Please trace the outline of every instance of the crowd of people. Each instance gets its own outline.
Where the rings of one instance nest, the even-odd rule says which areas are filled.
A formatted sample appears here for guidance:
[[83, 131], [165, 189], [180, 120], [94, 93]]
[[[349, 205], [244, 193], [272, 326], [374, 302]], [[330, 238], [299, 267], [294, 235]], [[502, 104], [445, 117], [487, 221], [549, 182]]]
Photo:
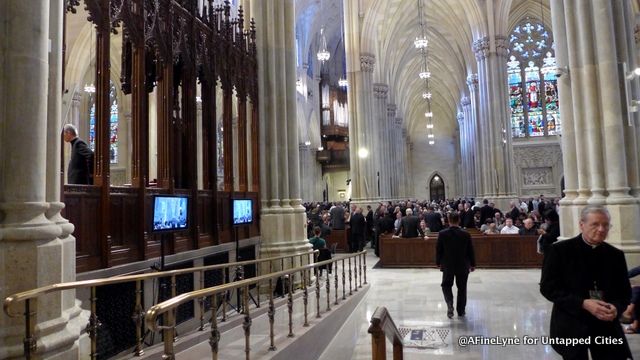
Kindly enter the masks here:
[[[460, 199], [435, 202], [419, 201], [380, 202], [374, 210], [370, 205], [363, 209], [350, 203], [310, 203], [306, 204], [311, 239], [314, 248], [327, 247], [324, 238], [336, 229], [350, 229], [349, 242], [351, 252], [361, 251], [368, 241], [379, 257], [378, 239], [383, 233], [397, 237], [421, 237], [437, 239], [436, 264], [443, 273], [442, 289], [447, 306], [447, 316], [452, 319], [455, 309], [460, 317], [465, 317], [467, 277], [475, 268], [475, 256], [469, 231], [487, 234], [538, 235], [538, 252], [544, 256], [540, 289], [543, 296], [554, 304], [549, 335], [555, 339], [573, 338], [585, 340], [585, 344], [568, 346], [562, 342], [552, 344], [553, 348], [566, 359], [586, 359], [590, 352], [592, 359], [627, 359], [631, 354], [620, 323], [631, 324], [623, 331], [627, 333], [640, 333], [640, 287], [631, 288], [629, 278], [640, 275], [640, 267], [636, 267], [627, 273], [623, 252], [605, 242], [610, 228], [611, 216], [605, 207], [591, 205], [584, 208], [580, 215], [580, 235], [557, 243], [560, 234], [558, 200], [541, 196], [511, 202], [508, 209], [498, 209], [488, 198], [479, 203], [471, 199]], [[618, 340], [611, 343], [592, 343], [586, 340], [604, 337]], [[454, 281], [458, 290], [455, 306], [452, 288]]]
[[535, 198], [512, 200], [509, 209], [498, 209], [493, 202], [485, 198], [482, 202], [462, 198], [437, 201], [404, 201], [392, 202], [388, 201], [380, 202], [374, 210], [370, 205], [364, 209], [348, 202], [326, 203], [303, 203], [307, 211], [308, 227], [308, 238], [313, 237], [313, 228], [318, 227], [321, 232], [319, 237], [325, 239], [333, 229], [342, 230], [349, 224], [349, 239], [350, 251], [361, 251], [368, 241], [379, 256], [378, 237], [383, 234], [405, 237], [416, 237], [438, 232], [449, 227], [448, 215], [454, 212], [458, 214], [462, 229], [476, 229], [485, 234], [545, 235], [539, 246], [539, 252], [543, 252], [545, 248], [555, 241], [559, 235], [558, 199], [548, 199], [543, 194]]

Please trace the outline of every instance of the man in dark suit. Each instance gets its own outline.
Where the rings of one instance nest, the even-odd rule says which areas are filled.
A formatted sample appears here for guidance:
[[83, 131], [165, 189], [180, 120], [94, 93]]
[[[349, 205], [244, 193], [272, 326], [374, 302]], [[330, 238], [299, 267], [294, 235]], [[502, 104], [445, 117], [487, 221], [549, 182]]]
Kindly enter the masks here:
[[345, 228], [345, 222], [344, 215], [345, 211], [342, 205], [343, 204], [338, 203], [335, 207], [330, 210], [331, 219], [332, 223], [332, 229], [335, 230], [344, 230]]
[[464, 210], [461, 214], [460, 216], [461, 220], [461, 226], [466, 229], [475, 228], [474, 213], [474, 211], [470, 208], [470, 204], [465, 202], [464, 206]]
[[357, 207], [354, 213], [351, 217], [350, 224], [351, 229], [350, 248], [352, 252], [362, 251], [364, 244], [364, 238], [366, 230], [366, 223], [365, 218], [362, 214], [362, 209], [359, 207]]
[[556, 343], [551, 346], [565, 359], [588, 359], [589, 350], [593, 359], [626, 359], [631, 357], [631, 352], [617, 316], [626, 309], [631, 297], [631, 290], [624, 253], [605, 242], [610, 226], [610, 214], [606, 208], [599, 206], [587, 206], [581, 213], [579, 225], [581, 234], [571, 239], [554, 243], [546, 250], [540, 286], [541, 294], [553, 303], [550, 328], [550, 339], [575, 339], [579, 344], [568, 344]]
[[483, 199], [483, 204], [484, 204], [480, 210], [480, 224], [484, 224], [486, 223], [486, 219], [491, 218], [493, 218], [495, 213], [495, 209], [489, 205], [489, 201], [487, 199]]
[[71, 124], [66, 124], [63, 129], [63, 135], [64, 141], [71, 144], [72, 148], [71, 158], [68, 166], [67, 177], [69, 184], [84, 184], [86, 185], [93, 184], [93, 152], [83, 140], [78, 137], [76, 127]]
[[443, 227], [442, 221], [442, 217], [440, 213], [434, 211], [433, 207], [429, 207], [428, 210], [425, 220], [427, 226], [431, 232], [439, 232]]
[[465, 316], [467, 282], [469, 273], [475, 269], [475, 258], [473, 245], [469, 233], [463, 230], [459, 226], [459, 215], [455, 212], [449, 213], [449, 228], [441, 231], [438, 236], [436, 252], [436, 264], [443, 273], [441, 285], [447, 307], [447, 317], [453, 318], [453, 295], [452, 288], [455, 277], [456, 286], [458, 291], [457, 296], [456, 309], [459, 317]]
[[400, 225], [394, 236], [398, 236], [401, 232], [403, 238], [409, 238], [418, 237], [418, 233], [421, 237], [425, 236], [422, 230], [419, 225], [419, 220], [417, 216], [413, 215], [413, 209], [406, 209], [406, 216], [402, 218]]

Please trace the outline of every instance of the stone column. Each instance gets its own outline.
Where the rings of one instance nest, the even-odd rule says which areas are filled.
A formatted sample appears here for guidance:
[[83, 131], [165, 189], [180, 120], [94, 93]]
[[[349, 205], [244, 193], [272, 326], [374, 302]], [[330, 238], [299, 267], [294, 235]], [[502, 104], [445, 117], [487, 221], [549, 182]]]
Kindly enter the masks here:
[[[2, 123], [0, 131], [0, 149], [4, 160], [0, 166], [0, 299], [19, 292], [47, 285], [75, 279], [75, 240], [70, 234], [74, 227], [59, 215], [64, 205], [60, 202], [61, 95], [63, 1], [57, 0], [32, 3], [15, 0], [0, 3], [0, 23], [4, 24], [0, 37], [3, 50], [0, 60], [4, 75], [0, 80], [0, 104]], [[75, 299], [75, 291], [65, 291], [39, 297], [32, 310], [36, 325], [35, 337], [37, 357], [82, 358], [80, 340], [87, 319]], [[24, 320], [22, 316], [15, 318], [0, 315], [0, 358], [23, 357]], [[24, 303], [18, 303], [10, 310], [21, 314], [24, 310]]]
[[472, 103], [470, 98], [464, 95], [461, 100], [462, 110], [464, 120], [463, 120], [465, 135], [465, 153], [466, 160], [465, 167], [461, 174], [468, 180], [467, 197], [476, 197], [475, 169], [474, 156], [475, 151], [474, 146], [476, 142], [476, 139], [473, 134], [474, 132], [474, 120], [472, 114]]
[[403, 174], [398, 169], [405, 169], [403, 162], [402, 150], [403, 146], [402, 125], [403, 121], [401, 117], [396, 117], [394, 120], [394, 141], [392, 142], [393, 150], [393, 156], [395, 187], [396, 190], [394, 195], [394, 199], [399, 199], [402, 194], [404, 190], [403, 181]]
[[[388, 196], [388, 174], [387, 159], [386, 155], [388, 146], [388, 137], [385, 125], [387, 122], [387, 109], [388, 85], [379, 83], [373, 84], [374, 106], [372, 126], [375, 134], [374, 146], [371, 150], [370, 159], [373, 165], [375, 173], [374, 184], [374, 193], [377, 198], [384, 198]], [[378, 180], [380, 185], [380, 190], [378, 193]]]
[[[568, 74], [564, 74], [558, 79], [563, 128], [562, 142], [566, 184], [569, 194], [562, 202], [561, 221], [561, 235], [568, 237], [577, 234], [577, 215], [586, 203], [606, 205], [612, 216], [612, 229], [609, 234], [609, 242], [624, 250], [629, 264], [637, 264], [640, 260], [640, 243], [637, 238], [640, 231], [640, 199], [637, 192], [639, 172], [638, 168], [638, 121], [627, 111], [624, 86], [625, 75], [618, 64], [627, 63], [632, 70], [635, 66], [635, 47], [631, 6], [624, 2], [611, 2], [604, 0], [597, 0], [590, 2], [557, 1], [552, 3], [552, 17], [554, 28], [559, 68], [568, 67]], [[637, 93], [637, 88], [633, 84], [630, 91]], [[577, 197], [575, 191], [577, 177]]]
[[513, 176], [513, 158], [511, 146], [511, 137], [506, 130], [509, 117], [508, 112], [508, 97], [506, 91], [506, 52], [508, 48], [507, 38], [498, 35], [492, 38], [484, 37], [474, 41], [473, 47], [478, 63], [479, 99], [480, 105], [479, 118], [481, 162], [482, 163], [483, 195], [492, 198], [498, 208], [506, 209], [510, 200], [516, 198]]
[[468, 196], [468, 178], [461, 175], [466, 173], [465, 172], [467, 168], [466, 157], [467, 153], [466, 146], [467, 146], [466, 142], [467, 138], [464, 120], [464, 114], [459, 111], [456, 117], [458, 123], [459, 135], [458, 137], [459, 141], [458, 145], [461, 161], [456, 170], [459, 175], [460, 173], [459, 179], [461, 177], [458, 189], [458, 195], [462, 197]]
[[481, 200], [480, 197], [484, 196], [481, 160], [482, 162], [480, 142], [480, 134], [479, 111], [480, 107], [479, 103], [478, 76], [477, 74], [469, 74], [467, 78], [467, 84], [469, 88], [470, 112], [470, 118], [471, 137], [473, 142], [472, 147], [472, 154], [474, 189], [474, 195], [477, 201]]
[[260, 126], [259, 135], [261, 179], [260, 179], [261, 213], [260, 217], [261, 233], [261, 257], [275, 256], [308, 250], [310, 246], [306, 238], [306, 217], [305, 210], [301, 205], [298, 133], [296, 107], [296, 85], [294, 7], [294, 0], [251, 0], [251, 14], [255, 17], [257, 34], [258, 66], [259, 72], [258, 81]]
[[397, 108], [395, 104], [387, 104], [387, 117], [384, 122], [385, 126], [383, 141], [385, 145], [385, 157], [386, 155], [385, 164], [386, 180], [388, 184], [387, 189], [387, 198], [392, 199], [396, 196], [397, 188], [397, 173], [399, 169], [393, 155], [394, 151], [394, 143], [401, 140], [395, 136], [395, 122], [396, 110]]

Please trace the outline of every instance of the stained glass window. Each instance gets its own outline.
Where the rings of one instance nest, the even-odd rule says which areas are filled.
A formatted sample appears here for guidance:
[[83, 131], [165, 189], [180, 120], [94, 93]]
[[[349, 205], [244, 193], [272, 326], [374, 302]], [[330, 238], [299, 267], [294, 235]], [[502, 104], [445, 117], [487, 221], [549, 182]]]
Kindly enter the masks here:
[[[110, 134], [109, 138], [110, 158], [110, 163], [114, 164], [118, 163], [118, 122], [119, 118], [118, 113], [118, 105], [115, 85], [111, 81], [110, 86], [110, 113], [109, 120]], [[95, 151], [96, 126], [95, 105], [95, 96], [90, 93], [89, 101], [90, 105], [89, 116], [89, 145], [92, 151]]]
[[554, 70], [556, 63], [551, 35], [542, 23], [527, 19], [513, 30], [510, 36], [509, 60], [507, 66], [512, 134], [513, 138], [530, 137], [536, 137], [560, 134], [561, 129], [556, 75]]

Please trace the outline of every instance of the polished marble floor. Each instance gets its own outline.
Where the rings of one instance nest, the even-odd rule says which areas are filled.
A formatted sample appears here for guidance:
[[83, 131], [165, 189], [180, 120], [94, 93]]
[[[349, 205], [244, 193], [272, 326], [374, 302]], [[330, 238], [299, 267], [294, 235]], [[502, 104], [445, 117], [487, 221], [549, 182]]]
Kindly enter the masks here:
[[[518, 338], [522, 343], [525, 335], [534, 341], [548, 334], [551, 305], [539, 292], [540, 270], [533, 269], [517, 270], [477, 270], [469, 276], [467, 317], [448, 320], [440, 286], [441, 273], [434, 269], [387, 269], [375, 268], [368, 271], [368, 279], [371, 287], [363, 300], [343, 326], [322, 356], [321, 360], [371, 359], [371, 339], [367, 332], [370, 317], [377, 306], [386, 306], [397, 326], [427, 326], [451, 330], [445, 347], [423, 350], [405, 349], [405, 359], [423, 359], [438, 356], [448, 359], [561, 359], [549, 345], [469, 345], [465, 347], [458, 345], [459, 337], [470, 336], [499, 337], [503, 339]], [[632, 351], [640, 359], [640, 335], [627, 335]], [[377, 258], [370, 253], [366, 262], [372, 265], [377, 262]], [[387, 343], [388, 358], [391, 359], [391, 345]]]

